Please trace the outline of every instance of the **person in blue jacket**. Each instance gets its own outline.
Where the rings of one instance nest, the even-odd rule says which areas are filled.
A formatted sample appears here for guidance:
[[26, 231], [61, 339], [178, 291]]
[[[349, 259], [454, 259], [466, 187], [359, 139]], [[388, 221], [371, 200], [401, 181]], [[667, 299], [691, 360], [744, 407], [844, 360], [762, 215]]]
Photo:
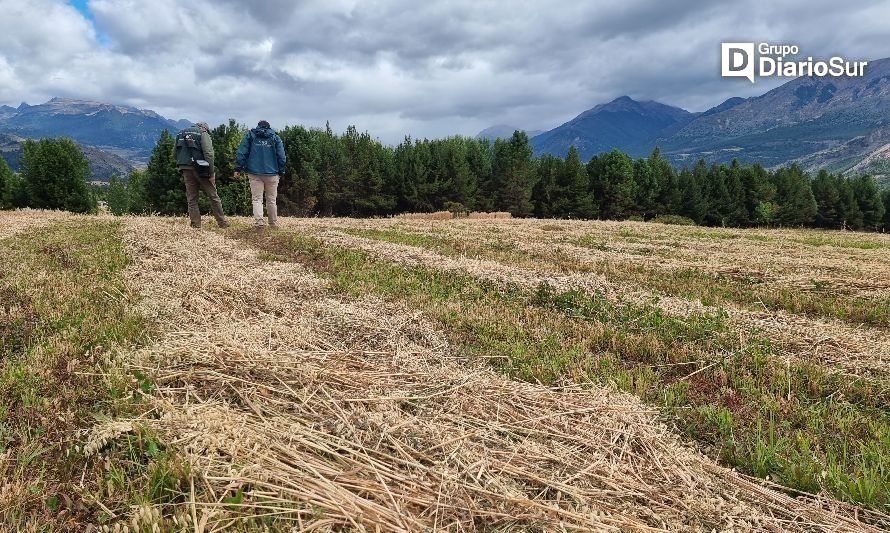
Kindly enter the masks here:
[[246, 170], [248, 174], [252, 200], [252, 208], [256, 227], [260, 228], [264, 226], [263, 207], [263, 195], [265, 195], [269, 227], [277, 228], [277, 191], [280, 174], [285, 170], [286, 156], [282, 141], [276, 132], [272, 130], [268, 121], [260, 120], [256, 128], [247, 131], [236, 151], [235, 173], [239, 173]]

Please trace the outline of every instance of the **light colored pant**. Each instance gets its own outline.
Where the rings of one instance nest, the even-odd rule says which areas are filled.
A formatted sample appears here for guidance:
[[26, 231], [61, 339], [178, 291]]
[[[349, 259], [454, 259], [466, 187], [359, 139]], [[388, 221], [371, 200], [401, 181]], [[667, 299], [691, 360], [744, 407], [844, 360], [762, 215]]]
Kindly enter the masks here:
[[257, 226], [264, 226], [263, 207], [263, 195], [265, 192], [266, 205], [266, 209], [270, 226], [277, 227], [277, 191], [279, 180], [279, 175], [264, 175], [248, 174], [251, 193], [253, 215]]

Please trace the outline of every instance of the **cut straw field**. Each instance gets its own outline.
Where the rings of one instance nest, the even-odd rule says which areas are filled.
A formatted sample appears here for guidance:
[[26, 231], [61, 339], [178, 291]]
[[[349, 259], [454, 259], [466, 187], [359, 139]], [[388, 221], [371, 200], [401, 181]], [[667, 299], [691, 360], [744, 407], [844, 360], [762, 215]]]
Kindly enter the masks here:
[[[40, 224], [29, 214], [2, 214], [0, 285], [19, 303], [0, 307], [2, 422], [0, 445], [0, 521], [9, 530], [99, 529], [136, 531], [297, 530], [330, 531], [662, 531], [666, 530], [877, 531], [888, 527], [890, 419], [888, 411], [886, 289], [888, 237], [783, 231], [730, 232], [640, 224], [506, 220], [285, 220], [283, 230], [257, 233], [242, 220], [229, 230], [192, 231], [182, 219], [73, 217]], [[757, 290], [774, 294], [785, 286], [798, 299], [762, 301]], [[50, 387], [36, 385], [46, 359], [54, 360]], [[50, 431], [52, 416], [66, 402], [64, 431]], [[818, 298], [829, 298], [844, 311], [821, 307]], [[84, 290], [58, 295], [59, 284]], [[51, 311], [65, 300], [72, 310]]]

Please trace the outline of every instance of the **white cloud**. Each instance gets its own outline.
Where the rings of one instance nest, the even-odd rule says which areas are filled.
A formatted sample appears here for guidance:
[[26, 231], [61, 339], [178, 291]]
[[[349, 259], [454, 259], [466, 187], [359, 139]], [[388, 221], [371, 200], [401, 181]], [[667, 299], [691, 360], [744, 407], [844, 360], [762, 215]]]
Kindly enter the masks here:
[[54, 96], [79, 97], [150, 108], [170, 117], [221, 122], [231, 116], [251, 124], [264, 117], [279, 126], [289, 123], [322, 126], [327, 118], [339, 130], [352, 123], [391, 143], [405, 136], [440, 136], [456, 133], [471, 134], [493, 123], [508, 123], [533, 129], [553, 127], [586, 109], [623, 94], [701, 110], [732, 96], [760, 94], [772, 86], [720, 79], [717, 64], [720, 41], [732, 39], [795, 41], [814, 55], [843, 54], [869, 60], [890, 55], [885, 21], [890, 19], [890, 4], [873, 0], [854, 6], [826, 0], [762, 3], [750, 0], [718, 5], [689, 0], [666, 2], [631, 0], [624, 2], [514, 2], [458, 0], [420, 3], [395, 0], [374, 3], [351, 0], [294, 3], [289, 0], [244, 1], [92, 0], [88, 3], [96, 26], [62, 0], [0, 1], [0, 103], [39, 102]]

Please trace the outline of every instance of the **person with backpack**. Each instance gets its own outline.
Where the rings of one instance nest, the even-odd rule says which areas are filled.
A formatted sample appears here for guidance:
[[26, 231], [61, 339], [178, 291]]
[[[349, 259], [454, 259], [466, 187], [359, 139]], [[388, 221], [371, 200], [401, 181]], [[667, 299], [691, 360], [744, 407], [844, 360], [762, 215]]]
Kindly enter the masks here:
[[199, 190], [203, 190], [210, 200], [211, 209], [219, 227], [226, 228], [230, 225], [224, 214], [221, 201], [215, 186], [214, 159], [214, 151], [208, 125], [202, 121], [180, 131], [175, 138], [175, 157], [176, 163], [186, 189], [186, 196], [191, 226], [196, 229], [201, 227], [201, 215], [198, 203]]
[[248, 174], [252, 203], [252, 209], [256, 227], [261, 228], [265, 225], [263, 214], [263, 195], [265, 195], [269, 226], [277, 229], [277, 191], [280, 174], [284, 171], [286, 159], [283, 143], [278, 135], [271, 127], [268, 121], [261, 120], [256, 127], [245, 134], [236, 152], [235, 172], [239, 173], [245, 170]]

